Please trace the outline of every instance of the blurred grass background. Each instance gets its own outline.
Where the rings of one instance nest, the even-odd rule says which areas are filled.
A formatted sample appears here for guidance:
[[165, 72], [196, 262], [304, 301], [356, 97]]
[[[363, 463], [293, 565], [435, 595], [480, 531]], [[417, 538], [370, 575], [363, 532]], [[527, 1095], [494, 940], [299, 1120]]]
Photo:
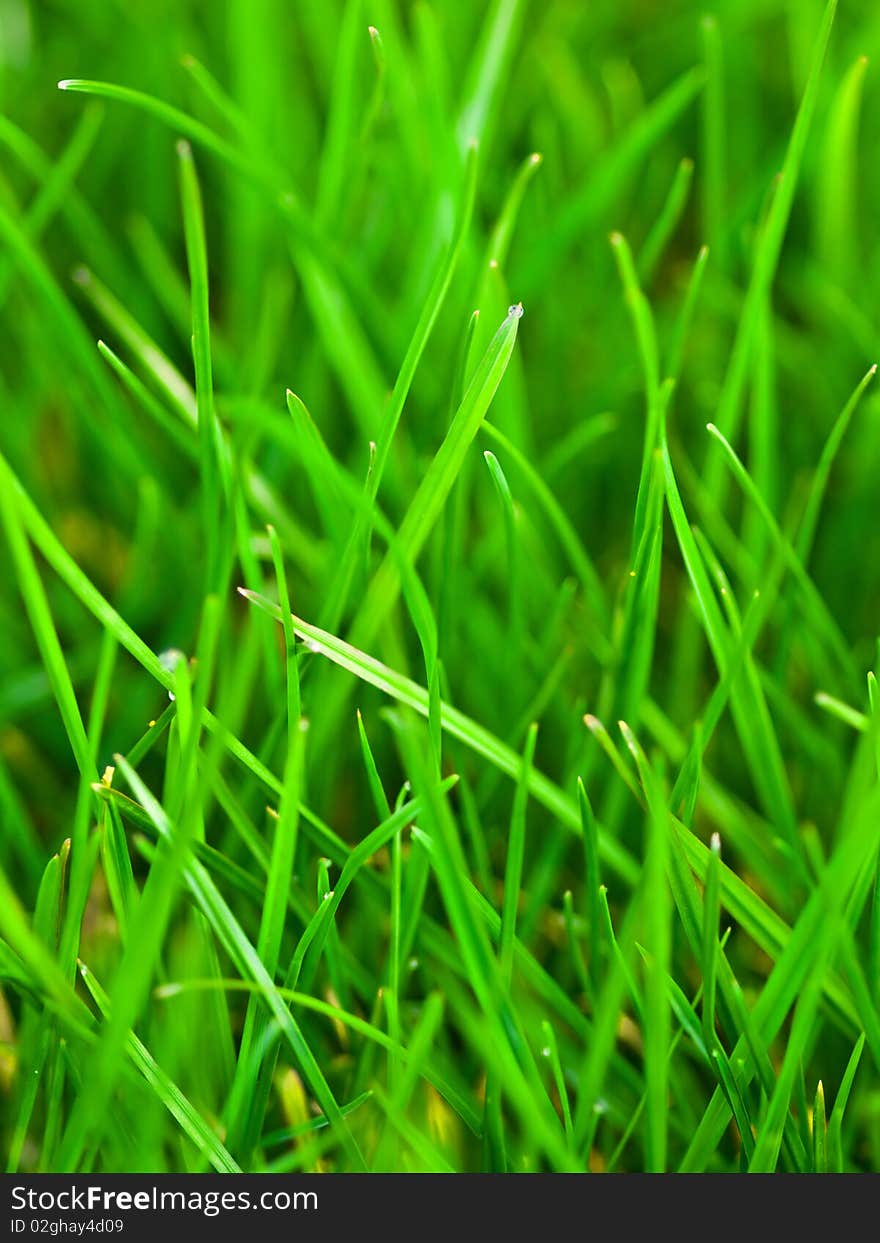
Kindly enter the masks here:
[[[29, 6], [9, 3], [3, 21], [5, 115], [53, 160], [82, 122], [82, 102], [53, 91], [59, 77], [96, 77], [137, 87], [196, 112], [206, 106], [179, 63], [193, 53], [227, 85], [306, 201], [315, 194], [341, 19], [311, 6], [269, 6], [258, 21], [251, 5], [185, 6]], [[581, 210], [589, 225], [553, 259], [534, 259], [535, 246], [513, 246], [505, 279], [510, 290], [528, 299], [529, 333], [520, 345], [528, 381], [524, 444], [548, 453], [582, 418], [610, 410], [621, 430], [567, 474], [565, 507], [601, 567], [613, 574], [625, 555], [639, 456], [635, 453], [641, 380], [606, 234], [617, 227], [638, 247], [656, 222], [680, 159], [700, 151], [699, 108], [695, 105], [618, 188]], [[661, 89], [701, 60], [699, 6], [666, 5], [661, 21], [651, 5], [559, 5], [517, 17], [519, 28], [481, 154], [479, 219], [489, 229], [522, 159], [534, 150], [543, 154], [541, 170], [523, 204], [520, 236], [544, 240], [561, 208], [606, 168], [618, 138]], [[120, 586], [136, 515], [128, 478], [93, 468], [94, 455], [113, 458], [112, 436], [134, 442], [165, 503], [184, 510], [193, 479], [177, 453], [130, 414], [123, 425], [99, 405], [32, 289], [7, 274], [3, 367], [7, 452], [66, 536], [67, 545], [102, 585]], [[486, 16], [482, 5], [464, 11], [413, 7], [391, 12], [402, 38], [421, 12], [447, 63], [431, 67], [412, 56], [403, 118], [386, 102], [370, 149], [355, 157], [334, 217], [334, 244], [356, 274], [365, 305], [359, 323], [381, 369], [375, 381], [390, 389], [442, 224], [451, 218], [449, 152], [435, 138], [431, 109], [453, 108], [454, 89]], [[92, 139], [68, 203], [42, 231], [39, 250], [92, 337], [108, 334], [69, 278], [85, 261], [178, 366], [188, 367], [188, 313], [173, 142], [165, 126], [123, 108], [95, 106]], [[724, 18], [726, 95], [736, 123], [725, 123], [726, 178], [720, 245], [713, 255], [678, 403], [676, 430], [698, 462], [725, 365], [757, 216], [781, 161], [821, 5], [762, 4], [733, 4]], [[776, 367], [785, 395], [777, 414], [776, 492], [813, 467], [827, 422], [855, 369], [872, 360], [872, 248], [862, 234], [871, 215], [870, 163], [849, 168], [857, 214], [830, 271], [817, 253], [825, 176], [819, 117], [786, 247], [777, 296]], [[272, 212], [234, 173], [203, 160], [216, 337], [227, 344], [225, 387], [273, 402], [291, 385], [315, 412], [334, 451], [351, 446], [352, 417]], [[875, 537], [871, 486], [876, 468], [870, 417], [855, 425], [836, 486], [846, 490], [846, 509], [832, 509], [819, 535], [821, 581], [852, 638], [872, 638], [872, 593], [864, 579]], [[198, 602], [185, 587], [195, 550], [180, 522], [134, 590], [148, 610], [129, 617], [160, 647], [179, 646], [191, 631]], [[431, 444], [433, 405], [452, 369], [466, 307], [460, 299], [441, 323], [406, 419], [414, 452]], [[694, 254], [709, 233], [695, 193], [650, 289], [659, 319], [674, 316]], [[868, 8], [848, 4], [839, 15], [832, 52], [839, 78], [873, 42]], [[21, 664], [22, 635], [3, 645], [10, 724], [38, 691]], [[51, 714], [36, 714], [38, 748], [57, 772], [70, 762]], [[7, 145], [5, 190], [23, 210], [34, 191], [33, 176]], [[361, 22], [356, 95], [368, 100], [376, 67]], [[868, 71], [858, 148], [870, 151], [876, 117]], [[839, 554], [858, 530], [858, 591]], [[176, 290], [153, 261], [155, 245], [175, 268]], [[296, 584], [302, 615], [311, 616], [307, 574]], [[826, 117], [835, 83], [832, 68], [825, 76]], [[366, 466], [365, 434], [350, 462]], [[520, 272], [532, 275], [532, 288], [520, 291]], [[293, 485], [280, 461], [274, 479]], [[19, 610], [7, 599], [7, 625]]]
[[[0, 320], [0, 448], [71, 557], [153, 650], [194, 652], [202, 609], [205, 545], [197, 467], [176, 438], [144, 416], [93, 347], [100, 337], [160, 393], [125, 329], [127, 315], [191, 381], [190, 299], [173, 127], [127, 104], [56, 91], [59, 78], [121, 83], [173, 104], [274, 170], [270, 190], [193, 143], [205, 210], [216, 406], [242, 477], [259, 472], [238, 513], [259, 574], [273, 580], [266, 521], [279, 529], [295, 613], [320, 622], [348, 523], [291, 447], [285, 389], [304, 401], [335, 459], [363, 480], [388, 397], [460, 206], [468, 139], [479, 139], [475, 208], [458, 269], [414, 380], [379, 500], [397, 527], [448, 424], [467, 321], [478, 305], [477, 358], [512, 302], [526, 306], [514, 354], [489, 418], [545, 480], [592, 559], [611, 612], [625, 598], [642, 455], [645, 380], [608, 233], [627, 238], [667, 357], [700, 246], [710, 252], [669, 420], [673, 459], [690, 517], [706, 531], [745, 603], [773, 560], [771, 536], [717, 464], [704, 424], [715, 417], [753, 263], [826, 7], [818, 0], [738, 0], [706, 6], [687, 2], [396, 2], [53, 3], [0, 0]], [[530, 719], [540, 719], [535, 765], [572, 795], [581, 774], [608, 830], [639, 858], [644, 817], [580, 720], [601, 701], [608, 635], [515, 454], [482, 435], [419, 565], [437, 622], [446, 698], [519, 751]], [[836, 17], [772, 296], [759, 307], [735, 445], [783, 529], [793, 532], [834, 417], [878, 353], [877, 339], [878, 87], [873, 70], [880, 29], [875, 5], [843, 0]], [[813, 703], [818, 691], [864, 708], [864, 673], [874, 662], [879, 574], [877, 398], [868, 390], [834, 466], [809, 568], [852, 657], [843, 672], [785, 592], [756, 651], [799, 828], [829, 854], [863, 757], [852, 728]], [[3, 545], [0, 602], [0, 783], [3, 867], [30, 911], [46, 861], [71, 832], [80, 778]], [[305, 801], [349, 844], [375, 825], [352, 706], [360, 705], [389, 798], [410, 773], [381, 714], [382, 695], [303, 655], [303, 701], [318, 741], [306, 749]], [[666, 531], [650, 680], [628, 718], [665, 770], [678, 764], [716, 679], [674, 537]], [[581, 853], [543, 807], [530, 813], [521, 922], [528, 950], [572, 998], [582, 991], [564, 934], [563, 893], [581, 910]], [[284, 768], [282, 663], [266, 620], [230, 592], [224, 600], [219, 681], [235, 688], [241, 653], [257, 652], [242, 680], [241, 736], [275, 773]], [[723, 719], [705, 755], [742, 828], [732, 867], [791, 924], [810, 890], [784, 883], [785, 860], [754, 866], [748, 844], [783, 832], [756, 788], [732, 722]], [[511, 790], [481, 758], [450, 742], [443, 769], [463, 776], [458, 808], [473, 880], [500, 910]], [[219, 1119], [246, 1000], [232, 993], [222, 1026], [228, 1046], [211, 1069], [180, 1044], [200, 1012], [200, 997], [145, 1011], [142, 1023], [200, 1109]], [[368, 1014], [388, 928], [356, 886], [338, 931], [354, 960], [314, 984]], [[113, 668], [97, 771], [130, 748], [168, 703], [166, 693], [123, 653]], [[85, 712], [101, 660], [101, 629], [41, 563], [69, 674]], [[113, 977], [120, 928], [98, 869], [79, 948], [99, 977]], [[637, 1033], [609, 1096], [613, 1115], [594, 1152], [597, 1166], [613, 1151], [641, 1094]], [[682, 1056], [670, 1146], [680, 1157], [707, 1101], [711, 1076]], [[170, 1169], [182, 1159], [152, 1112], [140, 1148], [117, 1137], [92, 1159]], [[839, 1081], [857, 1031], [817, 1023], [804, 1076]], [[479, 1144], [430, 1098], [425, 1132], [456, 1168], [480, 1167]], [[367, 1090], [375, 1072], [347, 1036], [336, 1048], [324, 1025], [317, 1037], [330, 1078]], [[16, 1114], [23, 1001], [13, 988], [4, 1009], [6, 1137]], [[424, 680], [415, 630], [396, 613], [373, 644], [387, 663]], [[215, 952], [179, 912], [165, 948], [164, 976], [172, 980]], [[880, 1165], [877, 1090], [863, 1085], [849, 1161], [862, 1168]], [[444, 1052], [477, 1102], [483, 1069], [473, 1039], [451, 1025]], [[477, 448], [495, 451], [514, 496], [517, 553], [511, 561], [498, 497]], [[732, 936], [730, 958], [746, 989], [760, 990], [770, 962], [745, 934]], [[38, 1165], [48, 1115], [62, 1131], [68, 1104], [39, 1101], [21, 1161]], [[247, 862], [223, 811], [209, 807], [205, 836], [232, 862]], [[264, 790], [225, 772], [247, 816], [269, 840]], [[288, 1080], [271, 1096], [267, 1129], [308, 1112]], [[305, 909], [313, 908], [319, 853], [301, 840], [296, 883]], [[678, 932], [676, 978], [690, 996], [701, 979]], [[729, 829], [716, 801], [695, 811], [698, 836]], [[400, 1127], [394, 1161], [407, 1168], [428, 1159]], [[345, 712], [321, 729], [321, 703], [349, 686]], [[379, 554], [365, 550], [343, 635]], [[713, 1162], [727, 1169], [739, 1160], [740, 1140], [730, 1131]], [[166, 780], [158, 747], [141, 769], [155, 790]], [[521, 1131], [511, 1166], [541, 1166]], [[442, 977], [408, 983], [413, 1008]], [[618, 880], [608, 896], [621, 919], [630, 890]], [[443, 901], [430, 889], [427, 906], [443, 923]], [[236, 896], [250, 931], [260, 913]], [[520, 177], [519, 214], [504, 212]], [[605, 711], [622, 703], [612, 675]], [[510, 237], [492, 236], [499, 217], [512, 222]], [[631, 1139], [621, 1164], [640, 1167]]]

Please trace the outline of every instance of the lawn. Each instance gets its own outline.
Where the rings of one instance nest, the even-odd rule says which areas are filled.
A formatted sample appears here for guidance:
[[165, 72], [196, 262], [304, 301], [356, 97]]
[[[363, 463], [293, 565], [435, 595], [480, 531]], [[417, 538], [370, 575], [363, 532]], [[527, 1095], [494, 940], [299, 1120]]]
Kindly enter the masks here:
[[2, 0], [0, 25], [0, 1153], [9, 1172], [368, 1171], [880, 1171], [880, 698], [875, 677], [880, 599], [878, 246], [880, 17], [868, 0], [595, 0], [216, 0]]

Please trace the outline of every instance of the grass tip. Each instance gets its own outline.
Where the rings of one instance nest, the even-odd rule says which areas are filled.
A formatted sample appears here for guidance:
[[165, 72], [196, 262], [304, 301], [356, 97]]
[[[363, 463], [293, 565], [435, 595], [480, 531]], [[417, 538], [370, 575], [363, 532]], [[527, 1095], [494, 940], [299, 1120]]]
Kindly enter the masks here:
[[543, 155], [538, 152], [534, 152], [529, 156], [529, 161], [531, 165], [536, 166], [540, 165], [543, 161]]
[[522, 302], [520, 302], [511, 305], [508, 309], [508, 317], [517, 320], [523, 317], [524, 311]]
[[57, 89], [64, 91], [72, 88], [77, 80], [74, 79], [62, 79], [57, 82]]
[[311, 421], [311, 417], [305, 404], [298, 394], [288, 387], [285, 391], [285, 399], [290, 414], [294, 416], [303, 416]]
[[81, 287], [86, 287], [91, 283], [92, 275], [89, 269], [84, 265], [79, 265], [72, 270], [71, 277], [72, 281]]
[[181, 984], [177, 983], [167, 983], [154, 988], [153, 996], [157, 999], [162, 1000], [166, 1000], [180, 994], [183, 990]]
[[182, 159], [192, 159], [192, 150], [190, 142], [188, 140], [181, 138], [176, 143], [176, 149], [178, 156]]
[[184, 52], [180, 57], [180, 66], [188, 70], [194, 67], [198, 63], [194, 55], [189, 52]]
[[371, 44], [371, 48], [373, 55], [377, 72], [380, 77], [384, 75], [386, 68], [386, 60], [385, 51], [382, 38], [379, 31], [375, 26], [369, 25], [367, 28]]
[[710, 848], [712, 852], [720, 857], [721, 851], [721, 843], [720, 834], [716, 831], [712, 833], [710, 840]]
[[623, 234], [619, 231], [613, 231], [609, 236], [609, 242], [614, 247], [621, 247], [624, 243], [624, 239]]

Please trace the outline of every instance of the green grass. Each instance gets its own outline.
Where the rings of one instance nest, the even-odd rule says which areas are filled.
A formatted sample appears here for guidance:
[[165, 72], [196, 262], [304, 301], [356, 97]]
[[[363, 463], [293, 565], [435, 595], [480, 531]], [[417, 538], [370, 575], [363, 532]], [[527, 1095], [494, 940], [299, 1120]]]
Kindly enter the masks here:
[[880, 704], [877, 688], [878, 287], [877, 14], [862, 0], [720, 0], [715, 6], [518, 0], [372, 0], [116, 6], [110, 39], [105, 5], [9, 1], [0, 15], [0, 895], [0, 1152], [9, 1171], [880, 1171]]

